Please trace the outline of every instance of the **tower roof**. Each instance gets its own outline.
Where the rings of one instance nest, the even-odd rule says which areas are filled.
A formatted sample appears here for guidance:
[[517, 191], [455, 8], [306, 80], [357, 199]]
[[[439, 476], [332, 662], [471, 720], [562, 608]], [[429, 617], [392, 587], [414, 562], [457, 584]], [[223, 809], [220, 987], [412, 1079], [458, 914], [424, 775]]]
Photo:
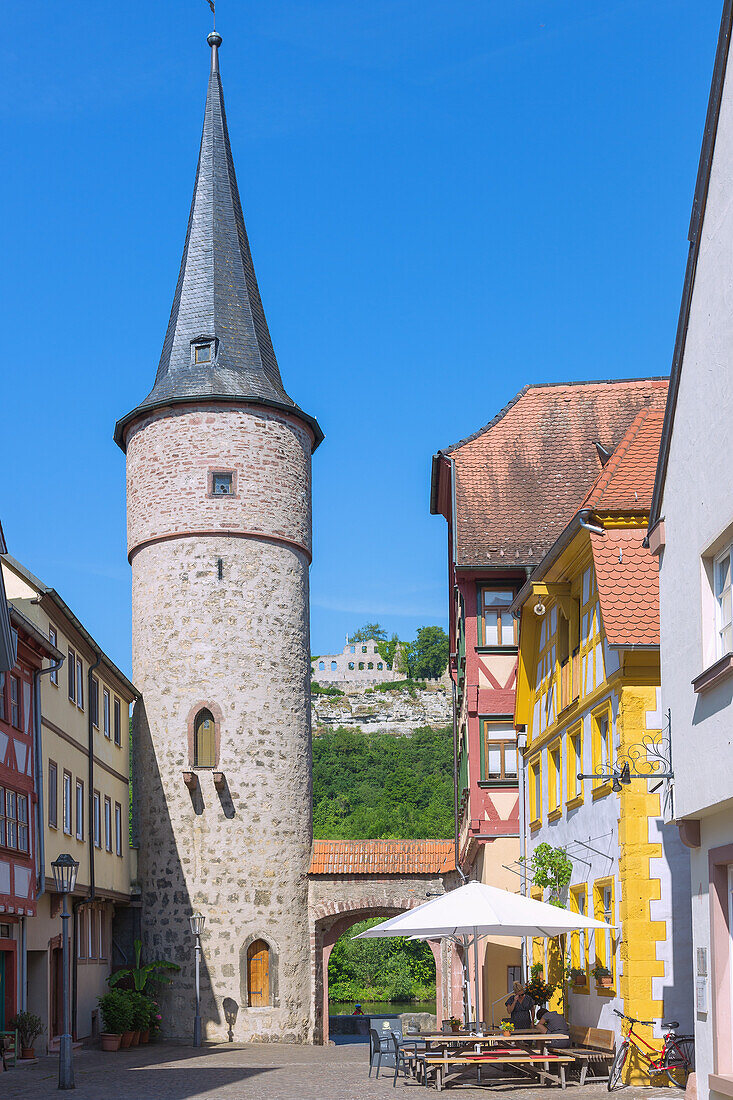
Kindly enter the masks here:
[[263, 309], [243, 217], [228, 133], [218, 61], [219, 34], [214, 30], [207, 39], [211, 49], [211, 63], [200, 151], [184, 249], [168, 327], [153, 389], [141, 403], [116, 424], [115, 441], [125, 450], [125, 428], [141, 415], [164, 406], [212, 400], [241, 401], [287, 410], [309, 425], [315, 435], [315, 447], [324, 437], [315, 419], [302, 411], [285, 392]]

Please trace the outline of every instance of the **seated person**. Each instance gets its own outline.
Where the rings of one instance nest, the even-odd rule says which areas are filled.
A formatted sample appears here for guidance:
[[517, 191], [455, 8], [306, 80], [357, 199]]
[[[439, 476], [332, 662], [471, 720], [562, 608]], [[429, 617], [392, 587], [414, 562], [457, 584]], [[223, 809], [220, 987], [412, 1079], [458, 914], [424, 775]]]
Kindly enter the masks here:
[[[548, 1046], [552, 1048], [563, 1048], [572, 1046], [568, 1034], [568, 1025], [562, 1014], [548, 1010], [545, 1006], [538, 1009], [536, 1030], [549, 1034]], [[561, 1039], [553, 1039], [552, 1036], [558, 1034], [566, 1037]]]
[[354, 1010], [352, 1014], [354, 1016], [362, 1016], [364, 1015], [361, 1004], [356, 1004]]
[[532, 1025], [532, 1010], [534, 1003], [518, 981], [513, 981], [513, 994], [505, 1002], [514, 1030], [529, 1030]]

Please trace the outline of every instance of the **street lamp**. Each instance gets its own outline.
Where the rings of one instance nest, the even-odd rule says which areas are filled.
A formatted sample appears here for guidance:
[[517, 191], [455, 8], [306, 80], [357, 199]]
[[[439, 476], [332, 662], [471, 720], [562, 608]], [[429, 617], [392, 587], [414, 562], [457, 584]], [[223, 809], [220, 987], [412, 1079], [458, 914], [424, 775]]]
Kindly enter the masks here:
[[51, 863], [56, 891], [62, 898], [62, 963], [63, 1033], [60, 1038], [59, 1057], [59, 1089], [67, 1090], [75, 1088], [72, 1054], [72, 1039], [70, 1031], [69, 980], [68, 938], [68, 921], [70, 915], [67, 908], [67, 895], [74, 892], [79, 864], [71, 855], [64, 853]]
[[193, 1043], [194, 1047], [201, 1047], [200, 987], [200, 969], [201, 947], [200, 937], [205, 923], [205, 916], [197, 911], [189, 916], [190, 929], [196, 940], [195, 951], [195, 978], [196, 1000], [196, 1011], [194, 1021], [194, 1028]]

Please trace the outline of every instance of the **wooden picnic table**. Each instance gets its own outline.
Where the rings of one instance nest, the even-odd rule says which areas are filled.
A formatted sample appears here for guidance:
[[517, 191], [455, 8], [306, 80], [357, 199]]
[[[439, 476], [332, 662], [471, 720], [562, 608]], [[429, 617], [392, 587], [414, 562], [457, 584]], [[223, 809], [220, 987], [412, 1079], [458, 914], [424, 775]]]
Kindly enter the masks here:
[[[437, 1090], [441, 1091], [446, 1081], [446, 1076], [450, 1066], [477, 1066], [479, 1080], [482, 1065], [506, 1065], [525, 1075], [536, 1074], [539, 1079], [565, 1088], [565, 1065], [573, 1062], [573, 1056], [563, 1054], [563, 1049], [555, 1050], [548, 1049], [553, 1040], [570, 1038], [563, 1034], [551, 1034], [535, 1031], [522, 1031], [509, 1034], [498, 1032], [486, 1036], [473, 1033], [431, 1033], [422, 1036], [426, 1044], [424, 1059], [426, 1085], [429, 1069], [435, 1069]], [[551, 1064], [559, 1069], [559, 1075], [550, 1071]], [[489, 1048], [486, 1053], [481, 1052], [483, 1047]], [[472, 1052], [461, 1048], [473, 1048]], [[500, 1050], [491, 1051], [499, 1045]]]

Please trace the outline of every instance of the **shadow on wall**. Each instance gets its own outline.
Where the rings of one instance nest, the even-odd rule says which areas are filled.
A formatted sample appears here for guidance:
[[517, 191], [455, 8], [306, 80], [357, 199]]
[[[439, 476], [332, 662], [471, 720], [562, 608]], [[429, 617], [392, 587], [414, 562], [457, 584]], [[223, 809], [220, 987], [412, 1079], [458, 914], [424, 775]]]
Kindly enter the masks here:
[[659, 833], [661, 837], [663, 855], [669, 867], [671, 896], [669, 917], [672, 937], [670, 982], [665, 979], [662, 993], [665, 1019], [679, 1020], [681, 1033], [691, 1033], [694, 1027], [693, 1013], [694, 991], [690, 853], [688, 848], [682, 844], [676, 825], [659, 821]]
[[[143, 832], [154, 835], [156, 843], [139, 848], [139, 875], [142, 886], [142, 927], [143, 959], [149, 961], [158, 959], [173, 962], [182, 969], [173, 975], [171, 984], [159, 987], [156, 997], [161, 1009], [163, 1035], [179, 1038], [192, 1038], [195, 1009], [195, 939], [190, 929], [189, 917], [196, 909], [187, 889], [181, 860], [190, 861], [192, 853], [179, 851], [171, 821], [146, 715], [144, 700], [140, 698], [134, 707], [132, 760], [133, 780], [133, 839], [136, 844]], [[207, 962], [207, 930], [205, 925], [201, 939], [202, 947], [200, 967], [201, 1011], [204, 1034], [207, 1022], [221, 1024], [221, 1016], [216, 1004]], [[200, 815], [205, 807], [200, 782], [191, 794], [194, 811]], [[158, 914], [153, 926], [150, 915], [157, 910]]]

